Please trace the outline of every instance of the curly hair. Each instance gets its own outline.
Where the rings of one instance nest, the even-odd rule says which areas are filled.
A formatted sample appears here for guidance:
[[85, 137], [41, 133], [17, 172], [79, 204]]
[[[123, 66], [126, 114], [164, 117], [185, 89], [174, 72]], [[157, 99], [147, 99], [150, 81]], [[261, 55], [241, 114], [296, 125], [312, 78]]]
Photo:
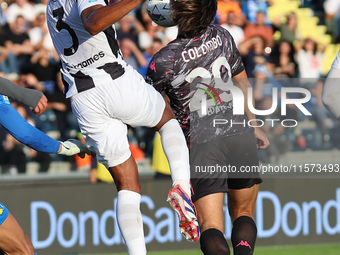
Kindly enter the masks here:
[[171, 0], [171, 6], [173, 10], [172, 18], [179, 28], [184, 37], [193, 37], [201, 34], [214, 19], [217, 9], [217, 0]]

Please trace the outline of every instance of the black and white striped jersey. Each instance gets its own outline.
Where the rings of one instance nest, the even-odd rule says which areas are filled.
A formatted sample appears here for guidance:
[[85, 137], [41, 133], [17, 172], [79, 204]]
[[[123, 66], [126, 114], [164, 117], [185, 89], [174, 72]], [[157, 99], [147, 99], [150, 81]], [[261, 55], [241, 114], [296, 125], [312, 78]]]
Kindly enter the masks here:
[[83, 10], [94, 5], [108, 5], [104, 0], [49, 0], [47, 7], [47, 21], [49, 30], [56, 50], [61, 60], [61, 70], [65, 87], [65, 91], [66, 97], [70, 97], [78, 93], [99, 85], [109, 82], [123, 74], [126, 66], [119, 48], [116, 37], [116, 32], [114, 26], [110, 27], [103, 31], [93, 36], [84, 28], [80, 15]]

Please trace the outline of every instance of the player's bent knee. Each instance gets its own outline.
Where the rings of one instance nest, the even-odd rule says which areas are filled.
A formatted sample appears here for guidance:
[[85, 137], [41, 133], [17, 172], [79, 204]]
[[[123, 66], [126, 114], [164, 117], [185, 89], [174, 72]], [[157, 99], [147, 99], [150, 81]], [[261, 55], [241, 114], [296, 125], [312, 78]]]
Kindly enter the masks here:
[[167, 103], [166, 102], [166, 106], [165, 108], [161, 119], [158, 124], [154, 127], [153, 128], [157, 131], [161, 129], [163, 125], [172, 119], [175, 119], [175, 116], [172, 110], [171, 109], [170, 105]]

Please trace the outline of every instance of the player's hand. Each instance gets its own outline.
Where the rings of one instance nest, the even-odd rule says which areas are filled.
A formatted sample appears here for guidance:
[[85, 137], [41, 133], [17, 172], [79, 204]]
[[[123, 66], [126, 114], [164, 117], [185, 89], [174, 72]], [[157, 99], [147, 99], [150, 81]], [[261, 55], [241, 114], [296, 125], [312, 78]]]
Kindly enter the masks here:
[[47, 103], [48, 101], [45, 95], [43, 94], [40, 100], [37, 105], [33, 110], [34, 113], [38, 115], [37, 116], [41, 115], [46, 109], [47, 107]]
[[256, 138], [257, 138], [257, 148], [260, 149], [264, 149], [268, 147], [270, 143], [267, 137], [264, 132], [260, 129], [259, 128], [255, 128], [255, 129], [254, 133]]
[[80, 141], [76, 139], [68, 139], [67, 141], [61, 142], [60, 140], [61, 147], [60, 151], [57, 153], [62, 155], [71, 156], [77, 154], [82, 158], [86, 157], [85, 156], [85, 153], [89, 155], [93, 154], [92, 153], [91, 150], [87, 147]]

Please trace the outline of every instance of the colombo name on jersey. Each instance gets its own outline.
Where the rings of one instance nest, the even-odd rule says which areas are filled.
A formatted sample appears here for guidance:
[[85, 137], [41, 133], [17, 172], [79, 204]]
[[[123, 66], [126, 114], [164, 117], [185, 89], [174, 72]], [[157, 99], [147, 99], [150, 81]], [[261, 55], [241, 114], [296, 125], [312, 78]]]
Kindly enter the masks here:
[[[233, 109], [232, 98], [229, 91], [221, 90], [218, 84], [231, 82], [231, 78], [242, 72], [244, 68], [241, 58], [232, 37], [228, 31], [217, 25], [211, 24], [204, 33], [197, 37], [188, 39], [180, 36], [157, 53], [152, 59], [149, 66], [146, 77], [146, 81], [151, 84], [160, 92], [165, 92], [169, 98], [174, 112], [184, 131], [188, 144], [192, 145], [207, 142], [219, 138], [227, 136], [253, 132], [253, 128], [247, 125], [242, 125], [248, 121], [245, 115], [233, 115]], [[212, 102], [219, 102], [214, 105], [209, 105], [206, 115], [202, 115], [200, 105], [202, 98], [195, 98], [201, 91], [205, 91], [206, 100]], [[232, 125], [213, 125], [215, 119], [223, 119], [228, 121], [228, 123], [240, 123]], [[222, 106], [217, 96], [214, 92], [217, 92], [222, 100]], [[198, 105], [193, 104], [194, 99]], [[213, 96], [214, 100], [210, 98]]]

